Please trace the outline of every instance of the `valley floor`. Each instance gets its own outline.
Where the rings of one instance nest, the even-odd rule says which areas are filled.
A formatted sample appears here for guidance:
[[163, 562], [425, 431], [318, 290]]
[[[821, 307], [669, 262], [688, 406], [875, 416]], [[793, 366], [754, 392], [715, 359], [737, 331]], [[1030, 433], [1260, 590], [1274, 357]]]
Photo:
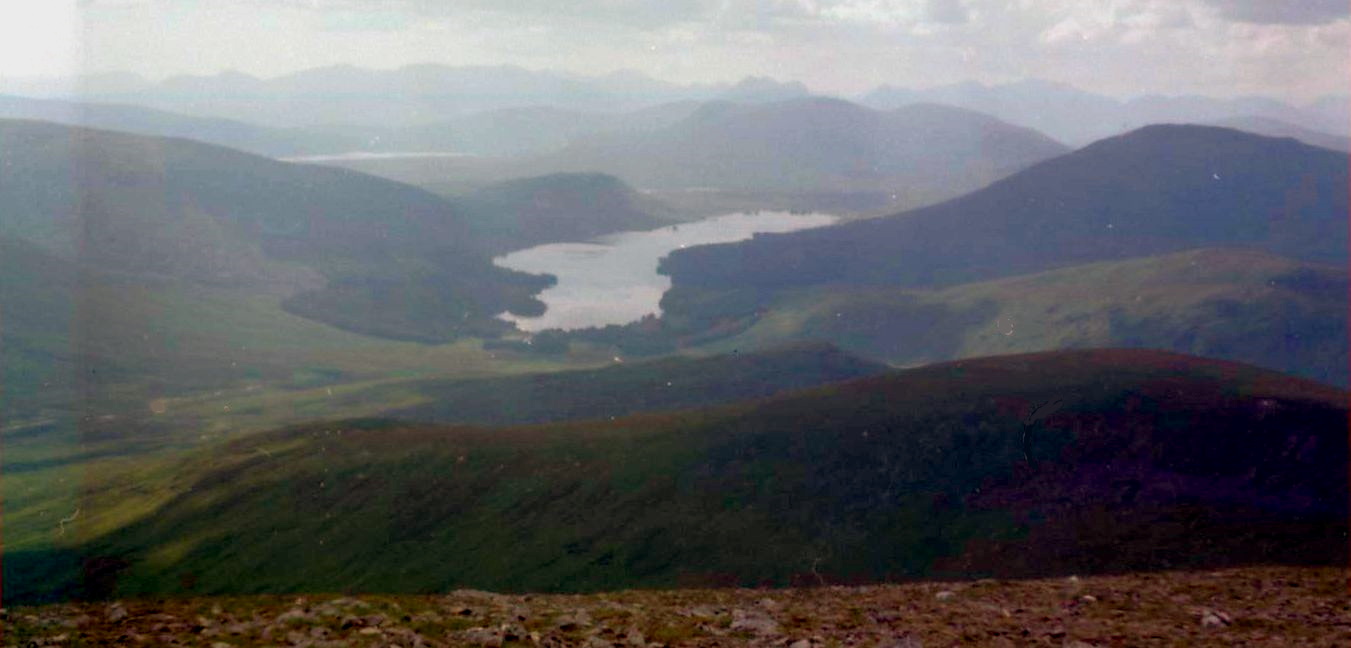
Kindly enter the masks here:
[[1351, 646], [1351, 606], [1345, 568], [1256, 567], [1218, 571], [1159, 573], [1020, 581], [988, 581], [778, 590], [633, 591], [590, 595], [503, 595], [463, 590], [436, 596], [345, 596], [200, 598], [68, 604], [0, 610], [4, 646], [87, 645], [296, 646], [612, 646], [881, 646], [902, 647], [970, 645], [1009, 646], [1189, 646], [1252, 645]]

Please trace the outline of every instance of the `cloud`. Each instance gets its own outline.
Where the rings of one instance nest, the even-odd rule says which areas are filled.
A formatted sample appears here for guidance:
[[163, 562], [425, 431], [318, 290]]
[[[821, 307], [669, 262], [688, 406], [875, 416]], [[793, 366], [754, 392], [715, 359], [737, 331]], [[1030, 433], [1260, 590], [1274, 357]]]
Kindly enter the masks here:
[[[1111, 93], [1194, 92], [1221, 94], [1272, 92], [1302, 97], [1344, 91], [1351, 29], [1346, 0], [569, 0], [65, 0], [0, 0], [0, 14], [6, 6], [78, 5], [77, 32], [47, 35], [25, 21], [1, 21], [0, 74], [55, 69], [62, 58], [100, 70], [131, 69], [148, 76], [239, 69], [264, 77], [336, 63], [383, 68], [426, 62], [466, 65], [510, 64], [591, 74], [631, 67], [661, 78], [683, 81], [725, 81], [752, 74], [801, 79], [816, 90], [852, 93], [880, 83], [926, 86], [972, 79], [993, 83], [1037, 76]], [[76, 47], [55, 51], [41, 44], [61, 37]]]
[[1337, 21], [1351, 15], [1351, 4], [1344, 0], [1205, 0], [1205, 2], [1219, 11], [1220, 15], [1231, 21], [1262, 24], [1319, 25]]
[[968, 22], [970, 18], [967, 9], [961, 0], [928, 0], [925, 15], [930, 22], [945, 24], [963, 24]]

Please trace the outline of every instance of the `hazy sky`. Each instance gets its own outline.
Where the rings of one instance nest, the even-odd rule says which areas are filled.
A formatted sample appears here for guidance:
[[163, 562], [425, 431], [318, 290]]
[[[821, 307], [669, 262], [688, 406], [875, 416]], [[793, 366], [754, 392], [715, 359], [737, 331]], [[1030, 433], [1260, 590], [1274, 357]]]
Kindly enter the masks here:
[[816, 91], [852, 94], [882, 83], [924, 86], [969, 79], [994, 82], [1037, 76], [1115, 95], [1147, 93], [1268, 94], [1299, 100], [1348, 90], [1351, 24], [1348, 0], [576, 0], [0, 0], [0, 76], [46, 76], [126, 69], [152, 78], [233, 69], [265, 77], [310, 67], [341, 63], [385, 69], [422, 61], [450, 64], [511, 64], [597, 74], [628, 68], [672, 81], [726, 81], [753, 74], [801, 80]]

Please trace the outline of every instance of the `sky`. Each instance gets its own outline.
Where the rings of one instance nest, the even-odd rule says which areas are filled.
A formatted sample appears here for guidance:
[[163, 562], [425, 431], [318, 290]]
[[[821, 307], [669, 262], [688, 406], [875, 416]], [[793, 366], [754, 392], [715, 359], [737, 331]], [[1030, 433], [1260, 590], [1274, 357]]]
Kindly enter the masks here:
[[1337, 0], [0, 0], [0, 78], [53, 77], [126, 70], [151, 78], [235, 70], [265, 78], [336, 63], [381, 69], [426, 62], [454, 65], [513, 65], [597, 75], [629, 68], [675, 82], [733, 81], [751, 74], [803, 82], [817, 92], [852, 96], [881, 84], [924, 87], [968, 80], [995, 83], [1038, 77], [1120, 97], [1142, 94], [1267, 95], [1297, 102], [1346, 91], [1351, 74], [1351, 1]]

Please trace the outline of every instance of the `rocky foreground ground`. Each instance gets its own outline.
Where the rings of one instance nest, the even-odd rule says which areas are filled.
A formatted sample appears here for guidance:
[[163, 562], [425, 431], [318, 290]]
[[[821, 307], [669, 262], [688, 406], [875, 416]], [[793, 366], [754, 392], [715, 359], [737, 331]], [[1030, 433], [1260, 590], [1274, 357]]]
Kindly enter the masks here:
[[1345, 569], [1264, 567], [1207, 572], [1184, 572], [1025, 581], [988, 581], [778, 590], [633, 591], [590, 595], [503, 595], [467, 590], [432, 596], [367, 596], [237, 597], [140, 600], [7, 608], [1, 613], [4, 646], [176, 645], [221, 648], [229, 646], [778, 646], [800, 648], [823, 646], [876, 646], [905, 647], [969, 645], [1010, 646], [1351, 646], [1351, 602]]

